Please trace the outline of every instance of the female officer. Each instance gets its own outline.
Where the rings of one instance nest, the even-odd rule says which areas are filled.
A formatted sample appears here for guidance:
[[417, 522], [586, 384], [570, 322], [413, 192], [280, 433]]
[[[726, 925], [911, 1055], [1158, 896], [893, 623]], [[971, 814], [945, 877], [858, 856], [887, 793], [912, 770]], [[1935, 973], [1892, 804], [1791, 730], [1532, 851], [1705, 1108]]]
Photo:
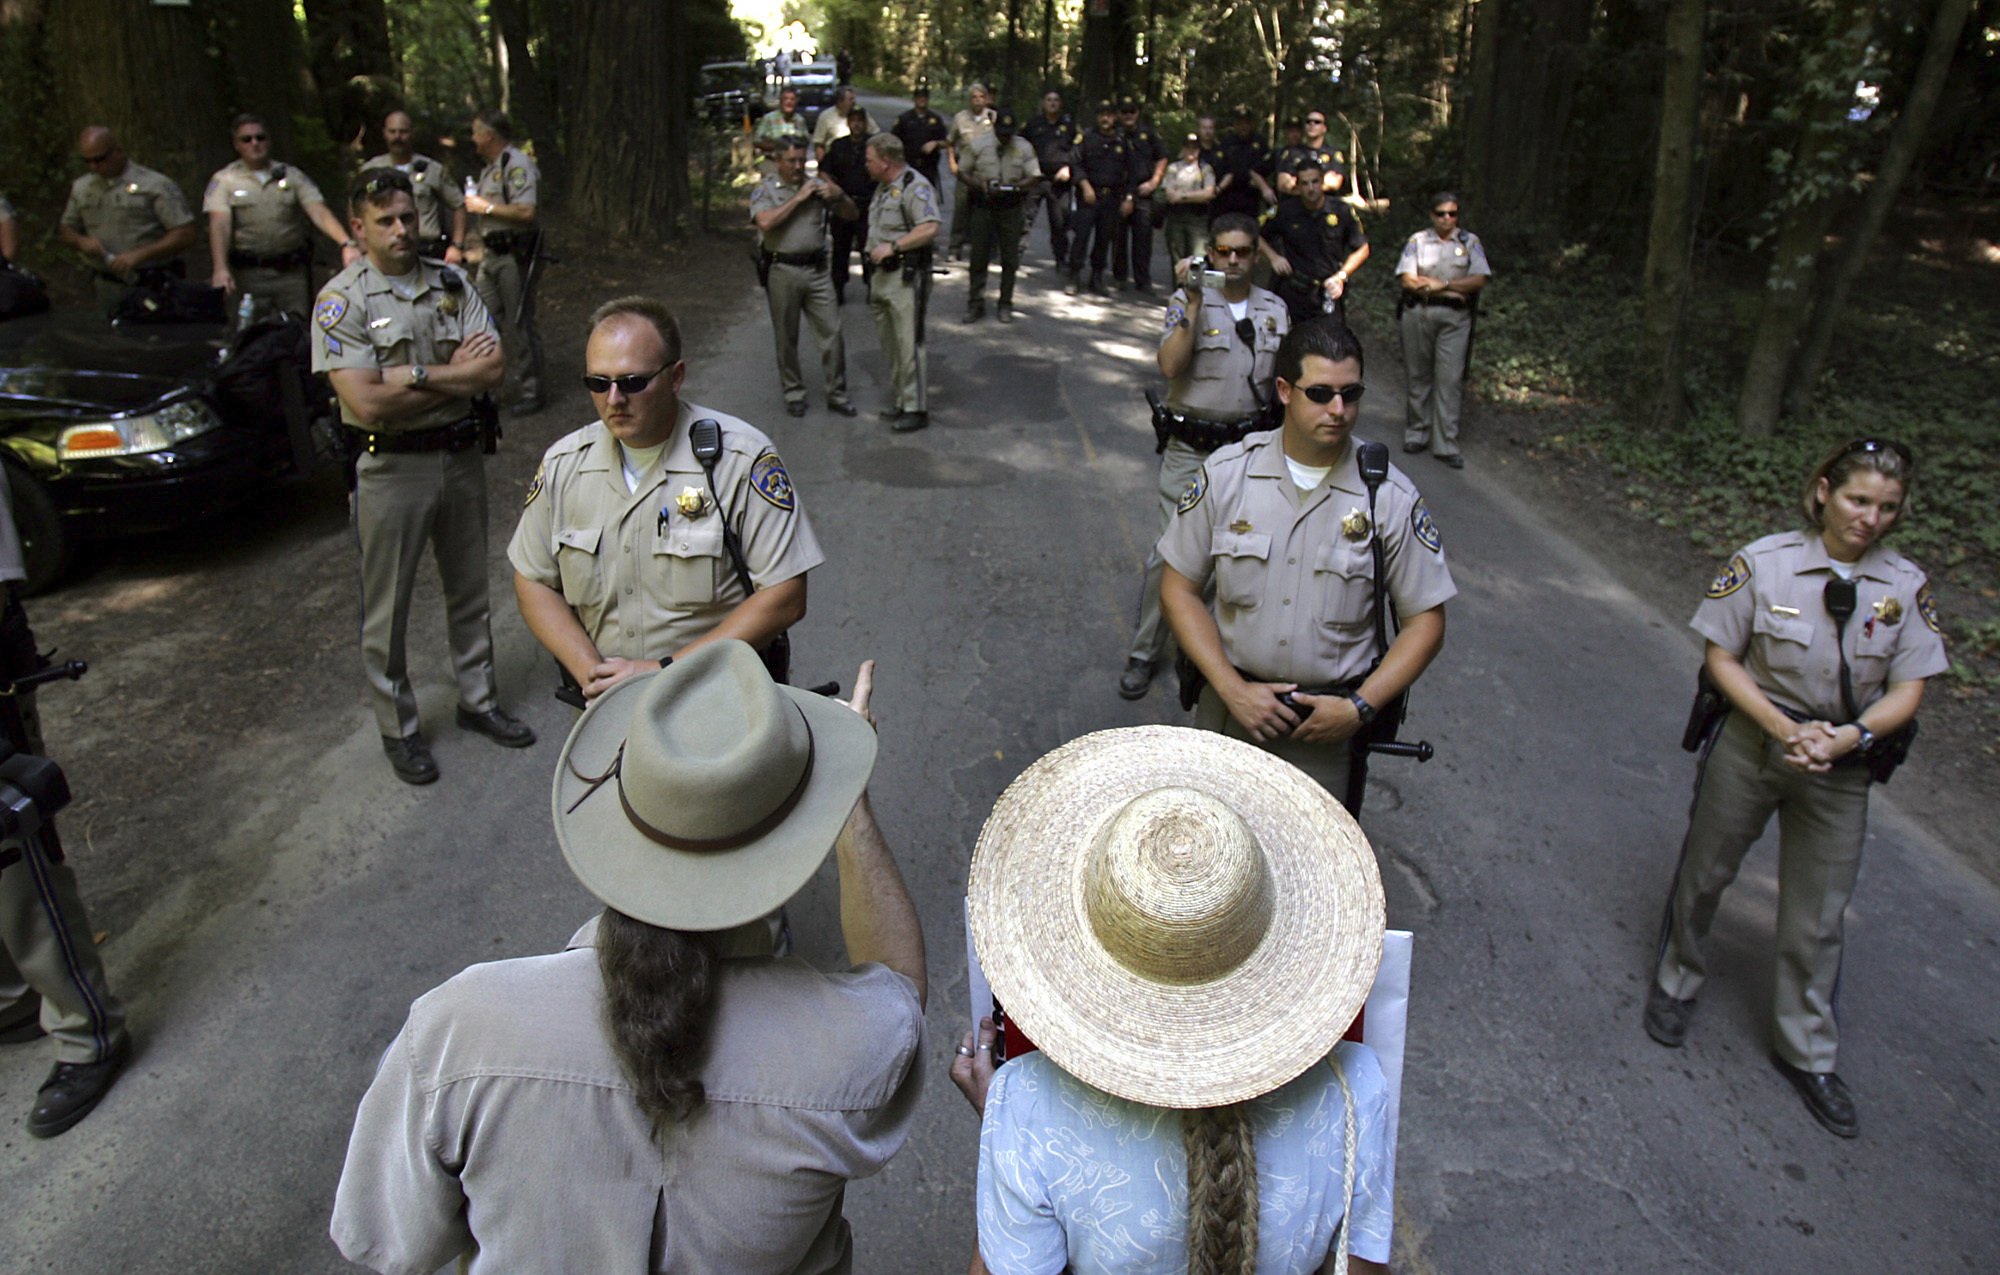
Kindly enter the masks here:
[[1698, 775], [1691, 819], [1662, 931], [1660, 956], [1644, 1016], [1647, 1033], [1669, 1048], [1681, 1045], [1707, 966], [1700, 947], [1725, 889], [1775, 810], [1780, 820], [1773, 1059], [1823, 1126], [1845, 1138], [1859, 1132], [1854, 1102], [1834, 1070], [1838, 1037], [1835, 1009], [1846, 905], [1858, 876], [1872, 768], [1887, 738], [1913, 721], [1927, 680], [1948, 667], [1931, 592], [1919, 566], [1880, 543], [1905, 512], [1913, 470], [1910, 452], [1895, 441], [1860, 439], [1835, 449], [1814, 470], [1803, 492], [1807, 529], [1765, 537], [1740, 550], [1711, 585], [1691, 625], [1707, 639], [1704, 669], [1730, 709], [1709, 741]]

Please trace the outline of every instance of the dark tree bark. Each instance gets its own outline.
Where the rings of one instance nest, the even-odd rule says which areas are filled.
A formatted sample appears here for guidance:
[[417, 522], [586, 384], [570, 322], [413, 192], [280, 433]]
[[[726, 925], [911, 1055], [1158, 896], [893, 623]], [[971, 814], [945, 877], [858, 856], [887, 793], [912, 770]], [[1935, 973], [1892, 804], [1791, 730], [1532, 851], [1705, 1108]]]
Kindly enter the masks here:
[[1482, 0], [1475, 17], [1471, 100], [1466, 106], [1466, 191], [1482, 223], [1510, 235], [1533, 239], [1553, 237], [1564, 229], [1565, 164], [1571, 107], [1587, 51], [1594, 4], [1589, 0]]
[[309, 34], [307, 62], [318, 88], [326, 125], [338, 144], [366, 144], [395, 95], [398, 79], [388, 28], [384, 0], [302, 0]]
[[98, 122], [112, 129], [132, 158], [175, 179], [192, 201], [198, 201], [209, 174], [229, 158], [226, 123], [201, 12], [192, 8], [156, 7], [147, 0], [57, 0], [46, 7], [46, 64], [53, 81], [55, 107], [71, 139], [84, 126]]
[[689, 209], [686, 137], [687, 84], [681, 58], [660, 58], [658, 50], [680, 48], [674, 33], [681, 7], [677, 0], [577, 0], [568, 11], [576, 39], [565, 117], [569, 126], [567, 151], [573, 180], [570, 207], [579, 220], [612, 236], [657, 241], [673, 235]]
[[[225, 109], [230, 113], [249, 112], [263, 116], [272, 137], [272, 154], [296, 162], [298, 157], [291, 115], [301, 104], [301, 90], [305, 75], [304, 54], [291, 0], [217, 0], [213, 28], [217, 43], [223, 52]], [[331, 180], [334, 174], [317, 174], [323, 180]], [[226, 121], [218, 120], [214, 127], [221, 129]]]
[[1653, 377], [1644, 412], [1648, 424], [1658, 431], [1679, 423], [1683, 402], [1682, 370], [1683, 322], [1691, 277], [1691, 242], [1702, 73], [1702, 38], [1706, 0], [1671, 0], [1667, 13], [1661, 111], [1648, 250], [1643, 276], [1644, 310], [1640, 367]]
[[[535, 30], [527, 0], [489, 0], [489, 14], [505, 45], [508, 99], [518, 137], [532, 140], [545, 187], [544, 198], [560, 195], [569, 189], [570, 171], [569, 160], [544, 67], [530, 50], [529, 39]], [[661, 78], [665, 73], [656, 59], [645, 71], [635, 67], [626, 73]], [[653, 8], [657, 0], [645, 0], [635, 8], [635, 24], [644, 20], [643, 11]], [[573, 8], [561, 17], [579, 31], [585, 30]], [[681, 59], [669, 57], [664, 60], [678, 69]], [[684, 96], [675, 109], [685, 111]], [[631, 56], [639, 57], [636, 45]]]
[[1079, 78], [1084, 101], [1083, 108], [1076, 113], [1081, 120], [1099, 99], [1115, 97], [1122, 86], [1124, 70], [1130, 67], [1135, 49], [1133, 35], [1133, 0], [1086, 0], [1083, 28], [1083, 43]]

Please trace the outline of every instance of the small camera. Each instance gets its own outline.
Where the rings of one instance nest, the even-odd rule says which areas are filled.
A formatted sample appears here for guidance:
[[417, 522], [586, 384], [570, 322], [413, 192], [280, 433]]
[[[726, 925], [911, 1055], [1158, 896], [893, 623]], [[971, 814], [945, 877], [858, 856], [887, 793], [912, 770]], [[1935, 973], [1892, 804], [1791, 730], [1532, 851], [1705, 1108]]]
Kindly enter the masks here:
[[1213, 268], [1205, 253], [1190, 258], [1188, 269], [1188, 279], [1206, 291], [1220, 291], [1224, 286], [1226, 281], [1222, 271]]

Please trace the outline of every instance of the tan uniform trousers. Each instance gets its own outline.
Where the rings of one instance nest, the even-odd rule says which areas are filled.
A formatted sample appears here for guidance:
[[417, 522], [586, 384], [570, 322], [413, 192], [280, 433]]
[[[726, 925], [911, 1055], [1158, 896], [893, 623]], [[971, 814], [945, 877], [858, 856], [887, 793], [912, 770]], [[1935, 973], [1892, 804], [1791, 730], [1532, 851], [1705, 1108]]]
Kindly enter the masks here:
[[1336, 744], [1307, 744], [1284, 740], [1266, 742], [1252, 740], [1230, 713], [1212, 686], [1204, 686], [1194, 711], [1192, 725], [1198, 729], [1218, 732], [1230, 738], [1251, 742], [1268, 753], [1295, 766], [1313, 779], [1337, 799], [1344, 800], [1349, 779], [1349, 748], [1346, 740]]
[[1774, 1006], [1774, 1049], [1786, 1063], [1811, 1072], [1833, 1072], [1838, 1040], [1835, 1001], [1842, 956], [1844, 912], [1857, 880], [1865, 828], [1869, 779], [1864, 767], [1839, 768], [1820, 774], [1799, 773], [1781, 763], [1783, 749], [1742, 714], [1732, 711], [1698, 774], [1691, 820], [1663, 927], [1657, 984], [1676, 999], [1694, 1000], [1708, 971], [1701, 946], [1711, 927], [1724, 889], [1734, 880], [1744, 856], [1776, 811], [1780, 829]]
[[829, 406], [843, 406], [848, 400], [844, 368], [846, 347], [828, 270], [776, 262], [770, 266], [767, 300], [775, 338], [778, 368], [784, 397], [788, 403], [805, 403], [807, 395], [798, 353], [798, 339], [801, 313], [809, 321], [817, 342]]
[[418, 704], [407, 670], [406, 635], [412, 593], [425, 542], [431, 543], [437, 560], [461, 706], [477, 714], [498, 708], [489, 619], [487, 564], [487, 497], [481, 452], [471, 451], [365, 455], [358, 458], [353, 513], [361, 554], [363, 659], [380, 734], [400, 738], [420, 733]]
[[879, 342], [888, 366], [890, 381], [890, 405], [905, 413], [927, 411], [923, 389], [924, 351], [917, 341], [917, 286], [923, 286], [923, 278], [915, 284], [905, 282], [901, 268], [876, 269], [870, 284], [869, 304], [877, 326]]
[[[1147, 660], [1157, 668], [1164, 654], [1170, 633], [1161, 612], [1160, 591], [1164, 563], [1157, 544], [1174, 515], [1181, 497], [1206, 460], [1206, 456], [1177, 438], [1169, 440], [1162, 455], [1158, 479], [1158, 492], [1161, 516], [1158, 529], [1149, 542], [1136, 627], [1129, 658]], [[1213, 596], [1212, 578], [1206, 592]]]
[[535, 319], [533, 296], [523, 297], [526, 281], [524, 264], [514, 255], [488, 252], [479, 266], [474, 286], [501, 334], [506, 368], [506, 391], [516, 402], [539, 403], [542, 398], [542, 354]]
[[1412, 305], [1403, 310], [1400, 321], [1401, 348], [1406, 372], [1407, 392], [1405, 444], [1428, 447], [1436, 457], [1457, 455], [1466, 360], [1473, 316], [1465, 309], [1439, 305]]
[[271, 312], [281, 311], [305, 317], [311, 313], [313, 297], [308, 269], [304, 267], [283, 270], [260, 267], [232, 267], [231, 272], [240, 290], [256, 298]]

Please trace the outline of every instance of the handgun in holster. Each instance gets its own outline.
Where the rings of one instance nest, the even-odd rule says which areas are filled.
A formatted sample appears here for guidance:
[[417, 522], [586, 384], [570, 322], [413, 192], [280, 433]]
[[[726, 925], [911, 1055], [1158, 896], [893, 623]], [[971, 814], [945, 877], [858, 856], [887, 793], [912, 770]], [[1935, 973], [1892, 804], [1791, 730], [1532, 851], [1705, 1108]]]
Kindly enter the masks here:
[[1712, 679], [1705, 666], [1697, 674], [1697, 687], [1681, 742], [1684, 752], [1697, 753], [1705, 751], [1719, 732], [1729, 707], [1728, 702]]

